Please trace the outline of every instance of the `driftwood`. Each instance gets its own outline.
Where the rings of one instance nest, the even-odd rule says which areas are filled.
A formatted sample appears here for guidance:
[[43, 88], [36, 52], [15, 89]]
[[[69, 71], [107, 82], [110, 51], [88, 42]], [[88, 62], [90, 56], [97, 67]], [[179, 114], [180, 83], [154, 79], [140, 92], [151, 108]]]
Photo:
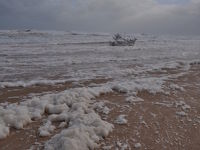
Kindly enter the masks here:
[[135, 43], [137, 39], [135, 37], [132, 39], [127, 38], [123, 38], [120, 34], [116, 34], [113, 36], [113, 40], [115, 41], [110, 42], [110, 46], [134, 46]]

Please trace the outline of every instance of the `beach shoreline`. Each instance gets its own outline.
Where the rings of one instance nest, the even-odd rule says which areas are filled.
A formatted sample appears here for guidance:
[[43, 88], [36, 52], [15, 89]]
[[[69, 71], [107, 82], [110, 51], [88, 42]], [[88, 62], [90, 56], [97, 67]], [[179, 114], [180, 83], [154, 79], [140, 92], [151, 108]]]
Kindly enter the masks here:
[[[200, 69], [199, 65], [193, 65], [185, 74], [175, 79], [170, 79], [165, 82], [166, 87], [173, 85], [168, 92], [168, 94], [161, 92], [152, 93], [147, 90], [138, 91], [135, 95], [130, 96], [123, 92], [113, 90], [113, 92], [100, 95], [95, 98], [95, 102], [104, 102], [103, 107], [95, 109], [100, 115], [102, 119], [114, 125], [113, 131], [103, 140], [99, 141], [100, 149], [114, 149], [118, 148], [131, 149], [152, 149], [156, 150], [163, 149], [186, 149], [198, 150], [200, 146], [199, 140], [200, 136], [200, 103], [199, 99], [200, 95], [199, 91], [200, 85], [200, 81], [198, 77], [200, 76]], [[27, 149], [31, 147], [33, 149], [44, 148], [44, 143], [62, 130], [63, 129], [57, 128], [50, 136], [44, 137], [39, 137], [38, 129], [43, 123], [43, 119], [47, 117], [45, 113], [42, 118], [24, 126], [24, 129], [17, 130], [13, 128], [7, 138], [0, 140], [0, 146], [2, 150], [21, 149]], [[97, 79], [95, 80], [85, 81], [78, 84], [69, 83], [51, 86], [38, 86], [27, 89], [27, 88], [6, 89], [0, 96], [2, 102], [16, 103], [20, 102], [20, 98], [35, 93], [40, 94], [48, 92], [52, 93], [74, 88], [98, 86], [98, 85], [105, 84], [112, 79]], [[119, 115], [124, 115], [121, 123], [115, 121]], [[9, 97], [14, 95], [19, 97], [12, 101]], [[105, 113], [102, 109], [106, 107], [110, 110]], [[166, 74], [172, 74], [174, 70], [169, 70]], [[12, 92], [15, 91], [13, 95], [8, 92]], [[58, 123], [53, 124], [58, 127]]]

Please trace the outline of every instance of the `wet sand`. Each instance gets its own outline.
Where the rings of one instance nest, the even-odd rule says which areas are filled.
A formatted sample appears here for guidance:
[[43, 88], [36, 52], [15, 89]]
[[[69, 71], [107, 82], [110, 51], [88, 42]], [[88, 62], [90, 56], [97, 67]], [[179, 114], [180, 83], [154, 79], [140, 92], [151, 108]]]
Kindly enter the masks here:
[[[114, 131], [110, 134], [102, 144], [100, 149], [109, 148], [113, 149], [127, 147], [127, 149], [136, 149], [161, 150], [159, 149], [176, 150], [180, 149], [183, 150], [200, 150], [200, 89], [200, 80], [199, 76], [200, 76], [199, 66], [193, 66], [189, 72], [183, 76], [174, 80], [170, 80], [165, 83], [166, 84], [173, 82], [184, 88], [184, 90], [176, 89], [170, 91], [170, 94], [166, 94], [160, 93], [152, 94], [147, 91], [139, 91], [137, 96], [143, 99], [143, 102], [136, 102], [130, 105], [125, 101], [126, 95], [114, 93], [100, 97], [99, 100], [106, 100], [108, 106], [113, 109], [106, 119], [108, 121], [115, 125]], [[126, 115], [125, 119], [129, 120], [127, 124], [121, 125], [115, 124], [115, 120], [120, 114]], [[182, 116], [176, 113], [179, 112], [184, 111], [182, 106], [176, 104], [181, 101], [185, 101], [184, 102], [191, 107], [186, 110], [187, 114]], [[137, 147], [137, 143], [141, 143], [141, 147]]]
[[87, 80], [76, 82], [75, 80], [74, 82], [72, 81], [67, 82], [53, 85], [36, 85], [28, 87], [10, 87], [2, 89], [0, 89], [0, 103], [6, 102], [13, 103], [19, 102], [31, 97], [34, 95], [43, 95], [46, 93], [53, 93], [60, 92], [66, 90], [70, 88], [85, 87], [86, 87], [92, 83], [95, 84], [102, 84], [108, 81], [111, 81], [111, 79], [107, 79], [101, 78], [99, 79]]
[[[169, 79], [165, 84], [170, 86], [170, 83], [174, 83], [185, 89], [171, 88], [169, 94], [161, 93], [152, 94], [144, 90], [138, 92], [137, 97], [143, 98], [144, 102], [135, 102], [131, 104], [125, 101], [128, 96], [124, 93], [120, 93], [116, 91], [112, 93], [104, 94], [96, 98], [97, 101], [104, 101], [107, 107], [111, 108], [111, 112], [107, 115], [100, 113], [103, 119], [114, 124], [115, 128], [111, 134], [99, 143], [100, 147], [99, 149], [104, 149], [109, 148], [114, 150], [117, 148], [121, 149], [123, 146], [132, 149], [140, 149], [157, 150], [164, 149], [179, 150], [177, 149], [186, 150], [200, 150], [200, 80], [200, 65], [195, 65], [185, 74], [175, 79]], [[12, 129], [10, 134], [6, 139], [0, 140], [0, 149], [5, 150], [21, 150], [30, 148], [32, 145], [32, 149], [43, 148], [43, 143], [61, 130], [57, 129], [51, 136], [43, 138], [39, 137], [38, 130], [42, 123], [42, 119], [34, 122], [24, 127], [24, 130], [20, 130]], [[87, 86], [93, 83], [98, 84], [105, 83], [111, 80], [104, 79], [85, 81], [85, 82], [73, 84], [72, 82], [51, 86], [38, 85], [33, 87], [25, 88], [8, 88], [1, 91], [0, 102], [18, 102], [29, 97], [30, 94], [41, 94], [47, 92], [58, 92], [70, 88]], [[115, 119], [121, 114], [126, 115], [127, 124], [121, 125], [115, 123]], [[181, 115], [176, 113], [183, 111], [183, 105], [178, 105], [179, 101], [184, 101], [190, 108], [185, 109], [186, 115]], [[167, 70], [166, 73], [169, 74], [178, 73], [174, 70]], [[159, 76], [160, 72], [153, 72], [154, 76]], [[137, 143], [141, 144], [139, 147]]]

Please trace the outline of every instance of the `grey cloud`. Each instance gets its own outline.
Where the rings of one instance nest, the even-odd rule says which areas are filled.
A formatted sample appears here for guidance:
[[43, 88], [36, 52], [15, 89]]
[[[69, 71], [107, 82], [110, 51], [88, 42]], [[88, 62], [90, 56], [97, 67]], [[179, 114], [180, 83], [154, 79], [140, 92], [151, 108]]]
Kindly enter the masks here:
[[74, 30], [112, 32], [137, 32], [160, 33], [194, 34], [200, 34], [199, 28], [200, 24], [199, 18], [200, 16], [200, 2], [197, 0], [191, 0], [191, 2], [185, 5], [162, 5], [156, 2], [156, 0], [83, 0], [22, 0], [18, 1], [14, 0], [0, 0], [0, 29], [13, 28], [25, 28], [48, 29]]

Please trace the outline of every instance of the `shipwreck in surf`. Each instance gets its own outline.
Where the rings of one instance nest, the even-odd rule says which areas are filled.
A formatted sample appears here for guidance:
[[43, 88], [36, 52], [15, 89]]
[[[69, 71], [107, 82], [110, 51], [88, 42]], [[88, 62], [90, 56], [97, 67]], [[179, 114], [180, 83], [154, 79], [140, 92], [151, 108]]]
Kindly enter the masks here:
[[133, 38], [124, 38], [119, 34], [115, 34], [113, 37], [113, 41], [110, 42], [110, 46], [134, 46], [137, 39], [135, 37]]

